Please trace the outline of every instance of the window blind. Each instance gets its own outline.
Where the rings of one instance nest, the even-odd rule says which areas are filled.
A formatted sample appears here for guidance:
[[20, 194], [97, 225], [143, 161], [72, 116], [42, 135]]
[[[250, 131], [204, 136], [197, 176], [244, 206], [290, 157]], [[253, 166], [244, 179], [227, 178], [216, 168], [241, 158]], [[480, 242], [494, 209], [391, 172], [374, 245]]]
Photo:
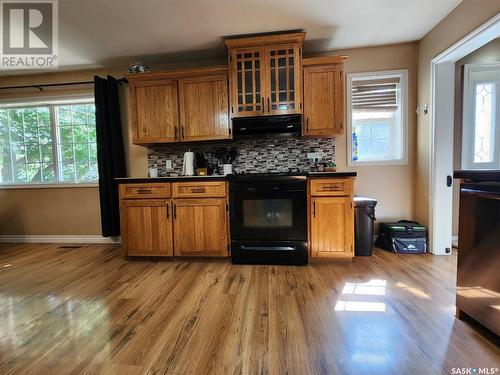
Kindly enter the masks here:
[[396, 111], [398, 107], [398, 90], [400, 83], [400, 77], [387, 77], [389, 78], [353, 80], [352, 83], [352, 106], [353, 110], [358, 112], [363, 111], [377, 112], [378, 111]]

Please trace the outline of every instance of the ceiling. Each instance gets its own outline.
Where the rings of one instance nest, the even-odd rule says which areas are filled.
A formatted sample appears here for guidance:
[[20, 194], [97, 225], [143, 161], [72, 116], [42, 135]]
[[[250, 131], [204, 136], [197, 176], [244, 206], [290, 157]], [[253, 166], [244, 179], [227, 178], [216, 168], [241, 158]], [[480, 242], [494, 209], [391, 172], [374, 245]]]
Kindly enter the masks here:
[[266, 0], [262, 1], [220, 0], [63, 0], [59, 2], [59, 66], [65, 68], [73, 68], [127, 65], [135, 61], [144, 61], [150, 64], [171, 62], [184, 60], [225, 58], [225, 51], [222, 36], [299, 29], [307, 32], [305, 50], [323, 50], [397, 43], [418, 40], [459, 4], [460, 0], [352, 0], [348, 1], [326, 0], [320, 1]]

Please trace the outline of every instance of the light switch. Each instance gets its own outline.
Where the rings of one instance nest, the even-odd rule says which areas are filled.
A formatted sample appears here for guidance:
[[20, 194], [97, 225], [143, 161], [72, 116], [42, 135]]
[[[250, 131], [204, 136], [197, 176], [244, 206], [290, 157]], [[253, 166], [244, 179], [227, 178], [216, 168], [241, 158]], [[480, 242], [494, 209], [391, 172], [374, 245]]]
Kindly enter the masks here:
[[168, 170], [172, 170], [172, 161], [171, 159], [167, 159], [166, 162], [166, 169]]

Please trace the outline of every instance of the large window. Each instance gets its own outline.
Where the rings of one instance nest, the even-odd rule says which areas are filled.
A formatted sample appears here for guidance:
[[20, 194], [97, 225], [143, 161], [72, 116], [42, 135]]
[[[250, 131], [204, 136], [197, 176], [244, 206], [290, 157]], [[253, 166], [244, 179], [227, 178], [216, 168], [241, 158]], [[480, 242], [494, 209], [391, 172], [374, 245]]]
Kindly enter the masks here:
[[466, 64], [464, 70], [464, 87], [462, 145], [462, 168], [467, 169], [500, 169], [500, 129], [499, 125], [500, 113], [500, 64]]
[[29, 103], [4, 106], [0, 106], [0, 184], [43, 184], [66, 183], [94, 182], [98, 179], [97, 162], [95, 115], [95, 107], [92, 99], [88, 100], [56, 101], [48, 103]]
[[348, 165], [399, 164], [404, 164], [407, 160], [406, 124], [407, 120], [407, 70], [399, 71], [347, 74], [348, 108]]

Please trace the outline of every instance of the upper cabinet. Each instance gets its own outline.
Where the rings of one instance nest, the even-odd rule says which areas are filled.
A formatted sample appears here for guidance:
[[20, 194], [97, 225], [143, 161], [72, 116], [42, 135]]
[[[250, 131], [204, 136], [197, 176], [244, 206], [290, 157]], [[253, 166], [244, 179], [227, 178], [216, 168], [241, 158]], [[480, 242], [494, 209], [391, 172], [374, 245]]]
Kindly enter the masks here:
[[170, 79], [156, 79], [158, 80], [136, 81], [132, 81], [130, 95], [132, 104], [131, 109], [133, 122], [135, 123], [134, 130], [134, 143], [175, 142], [179, 122], [178, 113], [178, 104], [177, 81]]
[[228, 110], [228, 80], [227, 75], [208, 75], [210, 76], [192, 77], [179, 79], [179, 101], [181, 132], [180, 136], [182, 141], [193, 141], [206, 140], [227, 139], [231, 136], [230, 132]]
[[303, 135], [310, 136], [336, 136], [344, 133], [344, 115], [343, 62], [346, 57], [338, 56], [331, 57], [307, 58], [303, 60], [304, 109], [303, 116]]
[[157, 73], [145, 73], [128, 76], [129, 81], [130, 97], [133, 132], [133, 144], [148, 144], [174, 142], [186, 142], [208, 140], [229, 139], [231, 134], [228, 99], [228, 80], [226, 67], [210, 67], [206, 68], [187, 69]]
[[306, 33], [292, 33], [286, 34], [228, 39], [225, 42], [229, 52], [230, 84], [230, 104], [232, 117], [268, 115], [302, 113], [302, 68], [301, 64], [302, 56], [302, 44]]

